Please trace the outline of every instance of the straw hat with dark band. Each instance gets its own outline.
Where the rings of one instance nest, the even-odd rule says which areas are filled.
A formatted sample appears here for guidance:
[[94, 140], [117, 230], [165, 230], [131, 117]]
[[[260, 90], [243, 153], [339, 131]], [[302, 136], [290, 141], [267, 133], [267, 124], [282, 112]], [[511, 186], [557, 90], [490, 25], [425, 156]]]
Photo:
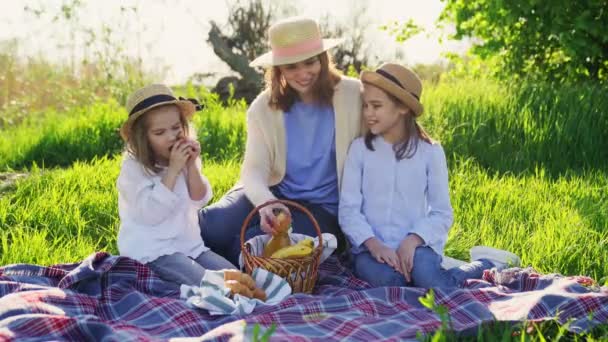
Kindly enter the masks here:
[[120, 130], [121, 137], [127, 142], [131, 128], [136, 119], [151, 109], [165, 105], [173, 104], [179, 107], [181, 111], [186, 118], [190, 118], [195, 111], [202, 109], [198, 102], [194, 99], [176, 98], [169, 87], [161, 84], [154, 84], [141, 88], [130, 95], [127, 101], [126, 108], [129, 113], [128, 119], [123, 125]]
[[416, 74], [409, 69], [400, 65], [391, 63], [386, 63], [375, 71], [363, 71], [360, 77], [361, 81], [378, 87], [396, 97], [408, 106], [414, 112], [415, 116], [420, 116], [423, 112], [423, 106], [420, 101], [422, 87], [422, 83]]
[[315, 56], [341, 43], [343, 39], [322, 39], [318, 25], [316, 21], [312, 19], [301, 17], [291, 17], [278, 22], [272, 25], [269, 29], [269, 44], [272, 50], [260, 56], [250, 63], [250, 66], [272, 66], [290, 64], [299, 62]]

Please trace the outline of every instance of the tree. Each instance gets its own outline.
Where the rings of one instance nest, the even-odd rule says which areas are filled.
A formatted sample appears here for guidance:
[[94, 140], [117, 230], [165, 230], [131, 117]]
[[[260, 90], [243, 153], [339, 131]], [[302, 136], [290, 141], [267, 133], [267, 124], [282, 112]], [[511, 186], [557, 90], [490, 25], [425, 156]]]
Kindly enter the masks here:
[[589, 79], [605, 82], [608, 78], [608, 4], [606, 0], [557, 1], [519, 0], [504, 1], [500, 0], [446, 0], [447, 4], [439, 19], [444, 22], [454, 22], [456, 30], [454, 38], [472, 37], [476, 39], [471, 51], [480, 58], [497, 60], [496, 71], [502, 75], [528, 76], [556, 81], [575, 81]]
[[367, 10], [365, 2], [358, 2], [358, 6], [353, 8], [347, 22], [343, 23], [336, 23], [333, 16], [327, 14], [320, 19], [319, 24], [322, 34], [328, 37], [343, 38], [343, 42], [332, 50], [332, 54], [333, 60], [337, 68], [345, 72], [352, 66], [358, 74], [363, 68], [370, 65], [370, 63], [376, 64], [377, 60], [372, 57], [370, 45], [366, 39], [366, 31], [371, 23], [368, 17], [366, 17]]
[[262, 0], [256, 0], [244, 3], [237, 0], [229, 11], [228, 26], [228, 34], [223, 33], [217, 23], [210, 21], [211, 27], [208, 36], [208, 41], [213, 47], [215, 54], [233, 70], [242, 76], [241, 78], [233, 76], [224, 77], [220, 79], [213, 90], [224, 100], [231, 96], [238, 98], [245, 98], [248, 102], [252, 101], [263, 86], [263, 75], [257, 70], [249, 66], [249, 62], [267, 50], [267, 33], [274, 16], [275, 7], [265, 7]]

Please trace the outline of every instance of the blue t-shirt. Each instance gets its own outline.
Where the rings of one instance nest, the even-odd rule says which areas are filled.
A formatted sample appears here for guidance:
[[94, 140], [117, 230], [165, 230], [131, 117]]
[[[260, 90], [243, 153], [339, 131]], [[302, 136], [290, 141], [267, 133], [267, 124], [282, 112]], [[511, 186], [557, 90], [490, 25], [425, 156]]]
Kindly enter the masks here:
[[276, 186], [280, 193], [288, 199], [302, 200], [321, 205], [336, 216], [339, 196], [337, 180], [335, 145], [335, 117], [333, 108], [329, 106], [323, 106], [316, 104], [309, 104], [298, 101], [289, 110], [284, 113], [284, 120], [286, 132], [287, 153], [285, 178]]

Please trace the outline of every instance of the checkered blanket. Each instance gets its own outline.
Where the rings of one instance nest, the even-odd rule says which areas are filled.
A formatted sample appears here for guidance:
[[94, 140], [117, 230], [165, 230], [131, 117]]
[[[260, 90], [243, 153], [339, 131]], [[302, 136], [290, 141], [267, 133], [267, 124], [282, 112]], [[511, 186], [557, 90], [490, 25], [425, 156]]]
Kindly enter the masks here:
[[[234, 332], [252, 336], [257, 322], [264, 330], [274, 322], [277, 327], [271, 340], [308, 341], [354, 340], [358, 341], [415, 339], [416, 332], [431, 332], [441, 325], [438, 315], [422, 306], [418, 300], [427, 290], [415, 288], [369, 288], [367, 284], [352, 277], [334, 257], [321, 265], [319, 282], [314, 295], [297, 294], [288, 297], [278, 305], [256, 307], [253, 313], [245, 316], [212, 316], [203, 310], [188, 307], [179, 297], [179, 288], [159, 279], [145, 266], [131, 259], [96, 252], [79, 264], [68, 264], [45, 267], [33, 265], [11, 265], [0, 268], [0, 340], [36, 341], [45, 340], [155, 341], [183, 337], [215, 336], [216, 340], [228, 340], [228, 336], [217, 332], [232, 326]], [[591, 279], [584, 277], [564, 277], [557, 275], [539, 275], [528, 269], [514, 269], [509, 272], [496, 273], [486, 272], [483, 280], [470, 280], [463, 289], [435, 289], [435, 300], [448, 308], [452, 328], [457, 331], [466, 331], [497, 319], [507, 321], [555, 319], [562, 323], [570, 321], [569, 330], [580, 332], [608, 322], [608, 288], [595, 286]]]

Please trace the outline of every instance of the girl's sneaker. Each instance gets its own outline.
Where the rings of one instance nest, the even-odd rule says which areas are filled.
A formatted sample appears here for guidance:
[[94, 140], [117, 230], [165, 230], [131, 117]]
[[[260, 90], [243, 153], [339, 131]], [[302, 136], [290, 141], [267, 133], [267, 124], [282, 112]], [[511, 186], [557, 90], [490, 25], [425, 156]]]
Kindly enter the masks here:
[[519, 267], [521, 263], [520, 258], [515, 254], [508, 251], [485, 246], [475, 246], [471, 248], [470, 253], [471, 260], [487, 259], [492, 262], [499, 271], [504, 269], [508, 267]]
[[458, 267], [467, 264], [468, 262], [461, 260], [449, 257], [444, 255], [442, 258], [442, 262], [441, 265], [445, 270]]

